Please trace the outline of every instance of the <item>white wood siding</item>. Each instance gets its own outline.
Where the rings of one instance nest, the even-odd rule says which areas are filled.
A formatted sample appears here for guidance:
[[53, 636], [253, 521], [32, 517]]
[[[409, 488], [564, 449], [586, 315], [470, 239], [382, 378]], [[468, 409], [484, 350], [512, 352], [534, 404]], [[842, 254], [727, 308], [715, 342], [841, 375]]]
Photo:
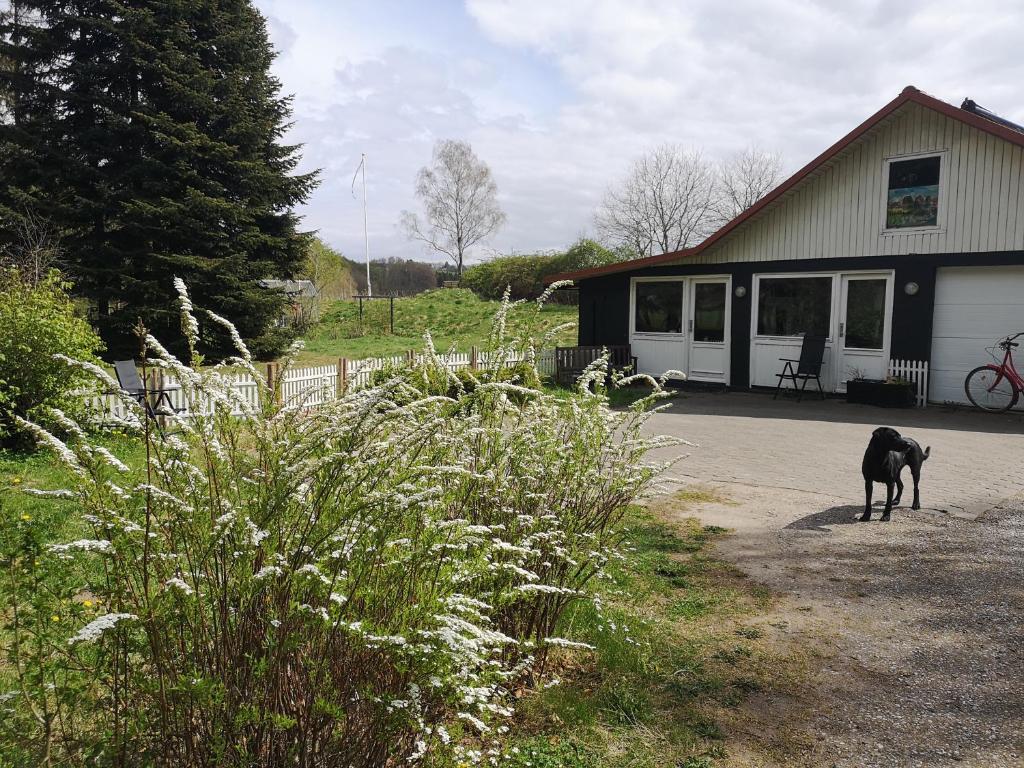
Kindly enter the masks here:
[[[1024, 149], [916, 104], [908, 104], [844, 151], [768, 209], [702, 253], [685, 259], [685, 263], [715, 263], [851, 257], [901, 254], [1024, 250]], [[884, 233], [885, 160], [894, 156], [934, 151], [943, 153], [944, 181], [938, 231]]]

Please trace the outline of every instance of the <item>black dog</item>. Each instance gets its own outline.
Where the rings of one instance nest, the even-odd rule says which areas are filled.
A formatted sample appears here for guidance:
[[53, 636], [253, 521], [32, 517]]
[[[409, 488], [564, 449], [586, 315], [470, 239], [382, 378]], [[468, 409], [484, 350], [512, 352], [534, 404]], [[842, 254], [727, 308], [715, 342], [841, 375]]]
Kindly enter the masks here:
[[[912, 439], [901, 436], [899, 432], [889, 427], [878, 427], [873, 433], [862, 462], [862, 471], [865, 482], [866, 502], [861, 521], [869, 521], [871, 516], [871, 505], [874, 482], [886, 483], [887, 491], [886, 503], [881, 520], [889, 521], [892, 507], [899, 504], [904, 486], [900, 476], [904, 466], [910, 466], [914, 484], [914, 496], [912, 510], [920, 509], [919, 486], [921, 466], [930, 454], [930, 446], [922, 450], [919, 444]], [[894, 499], [893, 492], [894, 484], [897, 491]]]

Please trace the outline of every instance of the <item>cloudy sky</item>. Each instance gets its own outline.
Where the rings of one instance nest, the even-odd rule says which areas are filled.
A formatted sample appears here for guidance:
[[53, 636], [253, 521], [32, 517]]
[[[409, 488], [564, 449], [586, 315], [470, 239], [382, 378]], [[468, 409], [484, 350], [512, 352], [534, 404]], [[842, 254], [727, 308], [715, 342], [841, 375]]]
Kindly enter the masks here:
[[322, 183], [303, 210], [306, 224], [351, 257], [362, 258], [362, 208], [349, 189], [361, 152], [368, 156], [369, 235], [372, 256], [425, 257], [420, 245], [407, 241], [396, 225], [402, 209], [414, 209], [413, 180], [439, 138], [464, 138], [492, 168], [509, 222], [477, 256], [558, 248], [593, 230], [593, 211], [603, 192], [647, 148], [668, 141], [702, 149], [713, 158], [752, 144], [783, 153], [787, 172], [797, 169], [910, 84], [956, 105], [966, 96], [1011, 119], [1024, 122], [1024, 57], [1019, 56], [1024, 4], [999, 0], [842, 0], [496, 0], [255, 0], [269, 20], [272, 39], [280, 53], [275, 67], [287, 93], [295, 94], [292, 140], [304, 144], [303, 167], [322, 169]]

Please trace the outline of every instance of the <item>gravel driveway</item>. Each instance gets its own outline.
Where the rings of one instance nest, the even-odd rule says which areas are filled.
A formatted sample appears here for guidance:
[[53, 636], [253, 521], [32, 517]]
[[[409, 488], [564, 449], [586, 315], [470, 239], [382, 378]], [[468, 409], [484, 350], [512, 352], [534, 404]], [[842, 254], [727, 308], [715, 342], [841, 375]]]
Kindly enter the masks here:
[[[769, 760], [766, 749], [738, 750], [725, 765], [799, 765], [849, 768], [907, 766], [1024, 767], [1024, 438], [998, 421], [977, 422], [993, 431], [969, 430], [971, 415], [947, 431], [941, 427], [941, 412], [901, 414], [903, 420], [920, 420], [898, 428], [933, 445], [933, 458], [925, 464], [922, 494], [925, 510], [895, 509], [892, 523], [856, 523], [860, 507], [859, 456], [875, 422], [894, 421], [890, 413], [872, 410], [857, 420], [787, 419], [733, 408], [723, 414], [722, 400], [754, 396], [719, 395], [682, 401], [652, 426], [704, 443], [676, 468], [682, 485], [697, 479], [720, 490], [732, 503], [706, 505], [696, 513], [706, 523], [729, 527], [734, 533], [719, 545], [720, 554], [783, 597], [763, 622], [778, 646], [805, 649], [807, 686], [804, 701], [762, 700], [749, 713], [752, 733], [764, 734], [767, 727], [792, 733], [787, 754]], [[977, 446], [989, 446], [994, 458], [958, 472], [958, 461]], [[832, 404], [832, 415], [848, 413], [845, 404]], [[854, 447], [827, 442], [862, 438]], [[826, 441], [808, 447], [809, 434]]]

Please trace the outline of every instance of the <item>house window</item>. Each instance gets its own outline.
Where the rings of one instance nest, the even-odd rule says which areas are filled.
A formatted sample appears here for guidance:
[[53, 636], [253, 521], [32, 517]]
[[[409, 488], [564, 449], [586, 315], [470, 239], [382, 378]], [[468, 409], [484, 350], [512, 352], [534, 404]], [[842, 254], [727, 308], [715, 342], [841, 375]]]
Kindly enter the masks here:
[[938, 226], [938, 216], [941, 156], [930, 156], [903, 160], [891, 160], [888, 165], [888, 180], [886, 210], [886, 229], [933, 227]]
[[805, 334], [828, 336], [831, 328], [832, 276], [808, 277], [763, 277], [759, 279], [758, 297], [757, 334], [763, 336], [797, 336]]
[[700, 342], [724, 342], [726, 298], [727, 283], [695, 283], [694, 288], [694, 315], [693, 340]]
[[845, 324], [845, 347], [850, 348], [880, 350], [884, 349], [884, 329], [886, 306], [887, 279], [853, 279], [848, 281], [847, 288]]
[[682, 333], [682, 311], [683, 281], [653, 281], [651, 282], [638, 282], [635, 286], [635, 306], [634, 329], [636, 333]]

